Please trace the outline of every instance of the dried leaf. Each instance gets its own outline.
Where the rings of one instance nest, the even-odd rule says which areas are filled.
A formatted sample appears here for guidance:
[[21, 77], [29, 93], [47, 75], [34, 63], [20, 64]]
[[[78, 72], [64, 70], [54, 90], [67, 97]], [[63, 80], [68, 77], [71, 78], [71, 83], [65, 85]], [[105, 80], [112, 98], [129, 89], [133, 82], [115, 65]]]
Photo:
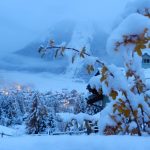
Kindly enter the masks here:
[[122, 106], [119, 106], [118, 109], [118, 111], [122, 114], [124, 111]]
[[118, 100], [122, 103], [123, 101], [120, 97]]
[[83, 58], [85, 58], [85, 55], [84, 57], [86, 50], [86, 49], [87, 48], [83, 47], [80, 53], [80, 57]]
[[143, 86], [142, 85], [138, 85], [137, 87], [139, 92], [141, 93], [143, 90]]
[[107, 75], [103, 75], [100, 80], [102, 82], [107, 79]]
[[134, 110], [133, 113], [134, 117], [137, 118], [138, 111], [136, 110]]
[[112, 90], [110, 94], [108, 95], [111, 96], [114, 101], [118, 95], [118, 92], [113, 90]]
[[63, 57], [64, 55], [65, 47], [61, 47], [60, 51], [61, 49], [60, 53]]
[[89, 74], [92, 74], [90, 73], [94, 71], [94, 69], [93, 65], [87, 65], [87, 70]]
[[125, 117], [129, 117], [130, 115], [130, 110], [126, 109], [128, 110], [124, 110], [124, 113]]
[[139, 56], [142, 56], [141, 47], [138, 43], [135, 48], [135, 50]]
[[104, 66], [101, 71], [102, 75], [104, 75], [108, 70], [106, 66]]
[[133, 76], [133, 72], [130, 70], [129, 69], [126, 73], [126, 77], [129, 78], [127, 77], [132, 77]]

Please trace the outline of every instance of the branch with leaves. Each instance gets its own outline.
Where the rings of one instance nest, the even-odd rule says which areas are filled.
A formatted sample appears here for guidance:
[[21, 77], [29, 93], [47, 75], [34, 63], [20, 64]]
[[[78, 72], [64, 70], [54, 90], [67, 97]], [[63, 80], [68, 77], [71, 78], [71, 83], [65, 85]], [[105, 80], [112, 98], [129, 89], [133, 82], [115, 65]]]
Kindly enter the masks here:
[[[100, 78], [99, 83], [102, 90], [104, 94], [108, 96], [112, 101], [109, 105], [113, 108], [113, 112], [109, 112], [108, 116], [113, 120], [116, 125], [115, 127], [106, 125], [106, 128], [102, 131], [108, 132], [105, 130], [109, 129], [109, 132], [112, 128], [112, 133], [116, 134], [121, 132], [131, 134], [138, 134], [140, 137], [142, 134], [142, 132], [148, 132], [147, 128], [149, 127], [150, 121], [149, 122], [150, 116], [150, 112], [147, 110], [150, 109], [150, 98], [147, 93], [148, 89], [143, 79], [137, 70], [133, 69], [134, 63], [135, 58], [139, 59], [142, 55], [142, 51], [146, 48], [150, 48], [150, 38], [148, 35], [148, 28], [144, 28], [142, 33], [139, 34], [123, 35], [123, 40], [115, 43], [114, 51], [119, 51], [122, 46], [124, 47], [132, 45], [135, 47], [131, 51], [132, 57], [128, 60], [126, 60], [124, 67], [124, 72], [121, 71], [117, 66], [104, 64], [104, 62], [98, 59], [95, 59], [95, 62], [99, 64], [101, 68], [100, 73]], [[42, 56], [46, 55], [47, 51], [54, 50], [55, 52], [55, 57], [60, 56], [58, 55], [64, 56], [64, 54], [68, 49], [74, 52], [72, 59], [73, 64], [77, 56], [81, 58], [90, 57], [94, 57], [86, 52], [86, 47], [81, 48], [81, 50], [65, 46], [61, 46], [55, 45], [55, 42], [51, 39], [47, 47], [40, 47], [39, 52]], [[90, 64], [87, 67], [88, 74], [94, 71], [94, 66]], [[133, 121], [137, 125], [132, 128], [130, 128]], [[100, 120], [103, 121], [103, 118]]]
[[[138, 132], [136, 132], [140, 137], [141, 135], [141, 123], [139, 123], [138, 118], [141, 117], [137, 115], [137, 110], [134, 109], [131, 103], [132, 99], [129, 98], [129, 95], [132, 94], [137, 94], [136, 92], [137, 90], [139, 95], [140, 94], [144, 93], [145, 90], [146, 92], [146, 86], [143, 82], [139, 75], [133, 70], [131, 69], [129, 64], [126, 64], [127, 69], [128, 67], [126, 74], [126, 79], [135, 77], [134, 78], [134, 85], [131, 86], [130, 89], [114, 88], [116, 87], [112, 86], [113, 82], [118, 78], [111, 70], [110, 67], [101, 61], [97, 59], [96, 58], [96, 62], [102, 67], [101, 72], [100, 84], [102, 84], [109, 89], [107, 95], [114, 100], [116, 100], [116, 104], [113, 105], [114, 113], [117, 111], [119, 116], [122, 116], [122, 123], [119, 123], [118, 121], [119, 126], [116, 128], [114, 129], [121, 129], [120, 125], [122, 125], [124, 121], [124, 123], [125, 123], [124, 119], [127, 118], [132, 121], [136, 121], [135, 122], [137, 125], [137, 130], [133, 130]], [[59, 54], [63, 56], [66, 50], [71, 50], [78, 54], [79, 57], [84, 58], [85, 58], [85, 56], [91, 57], [91, 55], [87, 53], [86, 52], [86, 48], [84, 47], [80, 50], [77, 49], [64, 46], [56, 46], [54, 43], [54, 41], [50, 41], [50, 46], [46, 47], [42, 47], [39, 49], [39, 53], [44, 53], [48, 50], [56, 50], [56, 52], [55, 57], [59, 56], [57, 55]], [[145, 41], [143, 36], [139, 36], [142, 37], [140, 40], [136, 38], [136, 40], [125, 40], [124, 43], [120, 43], [118, 46], [118, 47], [122, 44], [126, 45], [127, 44], [136, 44], [135, 48], [133, 52], [133, 53], [136, 52], [139, 56], [139, 50], [141, 51], [143, 48], [143, 46], [138, 46], [140, 47], [136, 46], [140, 44], [136, 41], [138, 41], [141, 43], [142, 40], [144, 42], [141, 44], [147, 44], [148, 40]], [[87, 68], [88, 72], [91, 73], [91, 71], [94, 71], [94, 67], [92, 65], [88, 65]], [[124, 99], [119, 98], [118, 96], [121, 92], [121, 95], [124, 95]], [[75, 56], [74, 54], [72, 58], [72, 63], [74, 62]], [[127, 132], [129, 125], [126, 125], [126, 131], [123, 132]], [[116, 118], [115, 115], [111, 115], [111, 118]], [[144, 113], [142, 112], [142, 119], [146, 113]], [[146, 34], [146, 30], [144, 30], [144, 34], [141, 35], [144, 35]], [[146, 94], [145, 96], [144, 94], [145, 99], [147, 98]], [[143, 124], [145, 124], [145, 122], [143, 119]], [[128, 37], [134, 37], [132, 36], [125, 36]], [[140, 104], [140, 106], [143, 111], [143, 106], [142, 108]], [[150, 117], [149, 114], [146, 116]], [[115, 119], [115, 123], [117, 120], [118, 119]], [[137, 47], [139, 48], [137, 51]], [[133, 119], [130, 118], [134, 117], [133, 118]], [[103, 90], [103, 85], [102, 88]], [[111, 81], [110, 79], [111, 77]]]

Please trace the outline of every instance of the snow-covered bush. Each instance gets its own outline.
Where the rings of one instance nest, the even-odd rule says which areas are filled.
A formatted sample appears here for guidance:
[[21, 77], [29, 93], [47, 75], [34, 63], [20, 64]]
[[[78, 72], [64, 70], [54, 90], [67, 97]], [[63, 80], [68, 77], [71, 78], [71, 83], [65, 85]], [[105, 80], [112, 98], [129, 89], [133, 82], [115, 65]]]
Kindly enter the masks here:
[[[146, 85], [145, 79], [141, 65], [142, 65], [142, 52], [145, 48], [149, 48], [150, 38], [150, 20], [149, 16], [145, 15], [145, 13], [139, 13], [138, 9], [137, 9], [136, 13], [131, 14], [125, 18], [119, 26], [113, 31], [108, 40], [107, 45], [107, 50], [109, 54], [113, 55], [115, 59], [116, 59], [125, 66], [122, 72], [117, 66], [111, 65], [108, 66], [104, 65], [101, 71], [102, 76], [101, 79], [101, 83], [104, 94], [108, 95], [113, 101], [101, 112], [100, 123], [100, 132], [107, 134], [135, 134], [142, 135], [142, 132], [146, 132], [149, 133], [150, 113], [150, 101], [149, 97], [145, 92], [149, 90]], [[145, 7], [141, 8], [143, 5], [137, 8], [143, 9], [147, 9]], [[138, 7], [140, 2], [137, 1]]]
[[[89, 134], [95, 132], [96, 132], [95, 127], [97, 127], [98, 123], [99, 117], [98, 115], [92, 116], [94, 115], [89, 115], [85, 113], [74, 114], [72, 113], [58, 113], [57, 116], [61, 121], [58, 123], [61, 124], [61, 128], [57, 128], [59, 129], [59, 131], [68, 133], [73, 134], [85, 133]], [[97, 130], [98, 132], [98, 129]]]

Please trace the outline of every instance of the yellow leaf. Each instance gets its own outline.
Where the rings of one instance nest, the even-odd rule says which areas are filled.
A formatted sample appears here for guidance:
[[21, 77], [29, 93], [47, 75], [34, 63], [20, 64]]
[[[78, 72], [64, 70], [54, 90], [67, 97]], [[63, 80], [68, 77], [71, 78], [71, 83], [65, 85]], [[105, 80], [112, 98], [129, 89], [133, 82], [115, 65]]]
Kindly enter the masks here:
[[119, 99], [119, 100], [122, 104], [123, 100], [120, 98]]
[[139, 92], [142, 92], [143, 90], [143, 86], [142, 85], [138, 85], [137, 87]]
[[118, 95], [118, 92], [113, 90], [112, 90], [110, 94], [108, 95], [111, 96], [114, 101]]
[[100, 80], [102, 82], [107, 79], [107, 75], [103, 75]]
[[130, 110], [124, 110], [124, 113], [125, 117], [129, 117], [130, 115]]
[[60, 51], [61, 49], [61, 52], [60, 52], [63, 57], [64, 55], [65, 47], [61, 47]]
[[127, 77], [132, 77], [133, 76], [133, 72], [130, 70], [129, 69], [126, 73], [126, 77], [129, 78]]
[[92, 74], [90, 73], [94, 71], [94, 69], [93, 65], [87, 65], [87, 70], [89, 74]]
[[134, 117], [137, 118], [138, 111], [136, 110], [134, 110], [133, 113]]
[[140, 45], [136, 45], [135, 50], [139, 56], [142, 56], [141, 47]]
[[83, 47], [80, 53], [80, 57], [82, 58], [86, 57], [84, 55], [86, 51], [86, 49], [87, 48]]
[[106, 66], [104, 66], [101, 71], [102, 73], [103, 76], [106, 72], [108, 70]]
[[118, 111], [121, 113], [123, 113], [124, 110], [123, 109], [120, 105], [118, 108]]

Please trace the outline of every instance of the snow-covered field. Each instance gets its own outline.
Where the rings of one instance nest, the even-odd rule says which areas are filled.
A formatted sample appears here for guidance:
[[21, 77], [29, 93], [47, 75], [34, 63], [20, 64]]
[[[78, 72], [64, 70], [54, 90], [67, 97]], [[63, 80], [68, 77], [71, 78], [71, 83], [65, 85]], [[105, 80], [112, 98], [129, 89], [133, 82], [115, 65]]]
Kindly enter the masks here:
[[1, 138], [0, 141], [0, 150], [150, 150], [150, 138], [148, 137], [142, 137], [122, 136], [106, 136], [94, 135], [88, 136], [84, 135], [76, 136], [69, 136], [65, 135], [63, 136], [27, 136], [17, 137]]
[[4, 136], [3, 139], [0, 135], [0, 150], [51, 150], [85, 150], [83, 149], [90, 150], [150, 150], [150, 140], [149, 136], [137, 137], [139, 136], [110, 136], [92, 135], [86, 136], [88, 135], [59, 135], [55, 136], [43, 135], [23, 135], [19, 136], [19, 134], [15, 134], [18, 132], [16, 132], [17, 130], [2, 126], [0, 126], [0, 133], [2, 132], [12, 136]]

